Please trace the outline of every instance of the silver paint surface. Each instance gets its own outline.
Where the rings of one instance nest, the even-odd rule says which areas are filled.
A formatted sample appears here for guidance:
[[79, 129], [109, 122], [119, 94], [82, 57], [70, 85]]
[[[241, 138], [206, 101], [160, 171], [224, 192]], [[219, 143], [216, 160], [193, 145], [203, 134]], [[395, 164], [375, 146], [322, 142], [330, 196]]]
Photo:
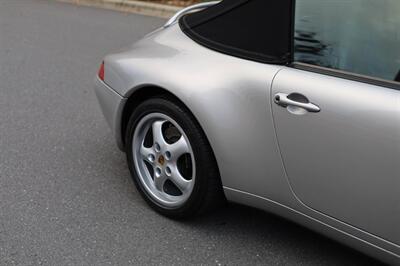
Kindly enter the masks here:
[[400, 91], [375, 86], [300, 70], [286, 68], [275, 77], [272, 93], [300, 93], [319, 105], [322, 110], [318, 113], [306, 113], [302, 115], [294, 115], [284, 108], [273, 103], [273, 113], [280, 147], [288, 176], [294, 192], [303, 203], [314, 209], [395, 243], [400, 244], [400, 232], [398, 228], [400, 221], [400, 165], [398, 161], [400, 157]]
[[[398, 200], [394, 193], [399, 175], [395, 176], [398, 168], [391, 163], [399, 158], [399, 148], [395, 144], [391, 146], [387, 142], [399, 140], [397, 129], [399, 103], [397, 91], [380, 88], [330, 77], [316, 77], [311, 74], [290, 69], [286, 67], [262, 64], [224, 55], [200, 46], [185, 36], [176, 24], [163, 30], [154, 32], [128, 49], [105, 57], [105, 80], [119, 95], [128, 98], [141, 88], [160, 87], [171, 92], [189, 108], [204, 130], [215, 153], [226, 195], [229, 200], [260, 208], [278, 214], [338, 240], [362, 251], [391, 263], [400, 263], [400, 247], [396, 243], [398, 239], [398, 230], [394, 224], [398, 219], [398, 206], [391, 207], [384, 204], [397, 204]], [[275, 104], [273, 98], [274, 93], [291, 93], [300, 88], [309, 95], [312, 102], [320, 106], [321, 112], [299, 116], [291, 114], [285, 109]], [[392, 155], [394, 160], [374, 162], [376, 166], [386, 166], [382, 182], [371, 179], [363, 180], [362, 175], [366, 173], [368, 178], [381, 172], [377, 170], [369, 172], [367, 168], [373, 166], [369, 160], [382, 155]], [[331, 174], [324, 175], [318, 180], [309, 172], [322, 173], [330, 171], [331, 159], [338, 159], [345, 165], [337, 172], [343, 175], [333, 180]], [[377, 104], [372, 97], [378, 97], [390, 105], [377, 107], [378, 114], [361, 103], [373, 106]], [[363, 130], [360, 126], [367, 126], [370, 133], [354, 142], [350, 140]], [[120, 122], [113, 122], [117, 138], [121, 135]], [[347, 87], [351, 88], [339, 98], [333, 89], [343, 90]], [[323, 143], [324, 137], [328, 142], [340, 137], [339, 146], [335, 147], [333, 143]], [[343, 147], [341, 154], [322, 149]], [[359, 185], [357, 190], [346, 188], [350, 181]], [[385, 217], [369, 219], [370, 215], [388, 215], [390, 211], [397, 212]], [[336, 123], [338, 135], [333, 138], [327, 138], [333, 134], [332, 127]], [[374, 134], [391, 138], [376, 140]], [[376, 156], [364, 153], [371, 148]], [[360, 119], [348, 129], [352, 119]], [[367, 212], [367, 209], [383, 208], [374, 212]], [[349, 171], [355, 171], [356, 176], [351, 177]], [[349, 204], [349, 199], [355, 199], [353, 205]], [[346, 196], [338, 197], [339, 192]], [[353, 105], [347, 105], [352, 99]], [[385, 120], [377, 121], [373, 117]], [[363, 147], [367, 142], [371, 146]]]

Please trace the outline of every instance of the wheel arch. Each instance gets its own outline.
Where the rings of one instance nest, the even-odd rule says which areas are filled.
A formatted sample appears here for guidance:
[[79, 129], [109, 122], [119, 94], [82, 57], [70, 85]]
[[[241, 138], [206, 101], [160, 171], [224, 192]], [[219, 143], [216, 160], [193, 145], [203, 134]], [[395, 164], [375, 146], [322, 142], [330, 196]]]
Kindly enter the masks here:
[[[154, 97], [163, 97], [174, 102], [178, 104], [187, 110], [201, 130], [203, 135], [207, 141], [207, 143], [210, 147], [213, 154], [214, 159], [218, 168], [218, 165], [213, 147], [211, 145], [207, 135], [205, 132], [203, 127], [199, 121], [188, 106], [180, 98], [170, 91], [160, 86], [152, 84], [148, 84], [139, 86], [127, 93], [127, 100], [123, 108], [121, 116], [120, 132], [121, 136], [122, 144], [125, 151], [125, 141], [126, 129], [131, 115], [140, 103]], [[218, 174], [220, 175], [219, 169]]]
[[147, 84], [138, 87], [127, 94], [128, 98], [123, 109], [121, 117], [121, 135], [122, 145], [124, 150], [126, 149], [125, 145], [125, 141], [126, 129], [131, 115], [140, 103], [154, 97], [162, 97], [172, 101], [178, 104], [186, 110], [194, 120], [195, 123], [200, 127], [201, 133], [204, 137], [211, 150], [212, 154], [216, 167], [219, 181], [222, 189], [222, 181], [221, 174], [214, 150], [202, 126], [198, 120], [190, 109], [181, 99], [171, 92], [163, 87], [151, 84]]
[[127, 95], [127, 100], [123, 108], [120, 120], [120, 131], [122, 146], [125, 151], [125, 142], [126, 128], [128, 124], [130, 116], [139, 104], [146, 100], [154, 97], [163, 95], [174, 99], [179, 102], [183, 104], [176, 96], [169, 91], [159, 86], [150, 84], [146, 84], [131, 90]]

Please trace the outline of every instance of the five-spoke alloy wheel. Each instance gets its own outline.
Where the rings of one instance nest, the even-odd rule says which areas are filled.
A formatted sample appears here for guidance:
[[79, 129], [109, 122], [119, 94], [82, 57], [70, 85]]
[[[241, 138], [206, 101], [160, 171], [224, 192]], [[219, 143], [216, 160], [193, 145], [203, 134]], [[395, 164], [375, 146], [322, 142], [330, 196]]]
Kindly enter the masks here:
[[140, 120], [136, 128], [133, 138], [133, 143], [132, 147], [136, 172], [143, 186], [152, 197], [161, 204], [171, 207], [177, 207], [183, 204], [189, 197], [193, 189], [195, 178], [195, 158], [191, 146], [187, 137], [180, 126], [170, 117], [164, 114], [158, 113], [153, 113], [147, 115]]
[[223, 199], [222, 188], [215, 159], [209, 144], [202, 130], [189, 111], [182, 105], [173, 100], [166, 98], [152, 98], [140, 104], [132, 113], [126, 131], [126, 148], [128, 164], [137, 188], [152, 207], [163, 214], [175, 218], [186, 218], [217, 206]]

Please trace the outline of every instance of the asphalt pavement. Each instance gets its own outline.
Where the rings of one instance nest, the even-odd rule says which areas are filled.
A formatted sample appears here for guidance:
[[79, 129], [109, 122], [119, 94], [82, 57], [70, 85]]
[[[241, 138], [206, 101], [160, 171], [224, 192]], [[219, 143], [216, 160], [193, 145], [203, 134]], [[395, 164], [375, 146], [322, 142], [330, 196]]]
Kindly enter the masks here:
[[370, 265], [378, 263], [363, 255], [293, 223], [267, 213], [250, 208], [230, 205], [216, 213], [187, 222], [177, 222], [158, 215], [149, 208], [135, 189], [130, 177], [123, 153], [118, 150], [97, 104], [92, 82], [103, 56], [128, 45], [164, 23], [163, 19], [42, 0], [0, 0], [0, 265], [186, 265], [190, 264], [219, 265]]

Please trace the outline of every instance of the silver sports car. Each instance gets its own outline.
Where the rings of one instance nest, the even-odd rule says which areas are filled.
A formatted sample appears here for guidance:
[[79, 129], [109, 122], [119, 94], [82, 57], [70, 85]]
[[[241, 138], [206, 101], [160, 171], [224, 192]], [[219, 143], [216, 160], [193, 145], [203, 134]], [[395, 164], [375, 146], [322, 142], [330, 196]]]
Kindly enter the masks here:
[[105, 117], [113, 131], [119, 147], [126, 152], [128, 165], [137, 188], [152, 208], [168, 217], [187, 218], [217, 207], [226, 200], [260, 208], [292, 220], [389, 263], [400, 265], [400, 1], [396, 0], [268, 0], [225, 0], [198, 4], [183, 10], [170, 19], [165, 26], [151, 33], [128, 49], [105, 57], [96, 80], [96, 93]]

